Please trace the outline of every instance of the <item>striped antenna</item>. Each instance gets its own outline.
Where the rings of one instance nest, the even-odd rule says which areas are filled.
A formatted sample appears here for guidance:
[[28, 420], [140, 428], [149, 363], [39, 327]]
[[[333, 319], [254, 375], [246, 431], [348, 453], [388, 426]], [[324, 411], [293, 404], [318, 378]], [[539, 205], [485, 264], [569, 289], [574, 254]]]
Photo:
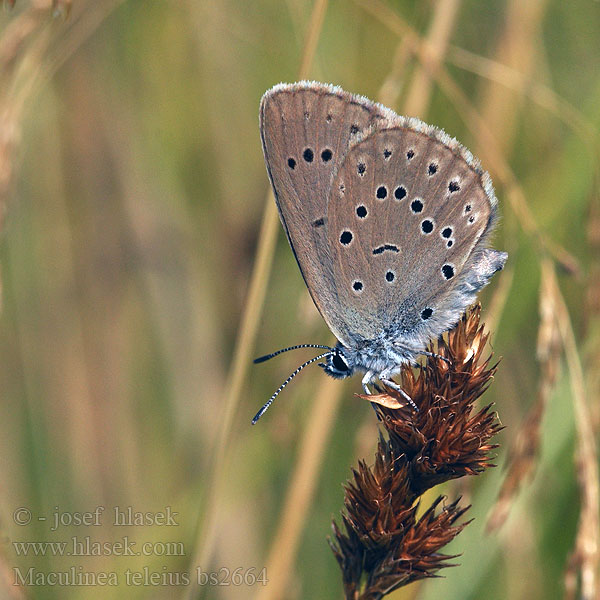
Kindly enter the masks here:
[[253, 363], [255, 364], [264, 362], [282, 353], [292, 350], [306, 348], [313, 348], [326, 349], [330, 351], [334, 350], [333, 348], [328, 346], [315, 344], [301, 344], [286, 348], [285, 348], [269, 354], [254, 359]]
[[[315, 357], [307, 361], [301, 365], [287, 378], [257, 413], [252, 420], [252, 424], [254, 425], [268, 409], [278, 395], [291, 380], [303, 369], [314, 362], [332, 354], [332, 349], [329, 348], [330, 351]], [[320, 345], [315, 347], [321, 347]], [[283, 352], [284, 350], [278, 351]]]

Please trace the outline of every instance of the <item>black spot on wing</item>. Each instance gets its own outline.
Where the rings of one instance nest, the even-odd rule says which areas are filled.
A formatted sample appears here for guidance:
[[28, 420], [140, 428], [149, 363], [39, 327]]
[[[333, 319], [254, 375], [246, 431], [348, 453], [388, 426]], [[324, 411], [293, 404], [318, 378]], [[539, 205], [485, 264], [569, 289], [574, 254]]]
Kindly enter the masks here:
[[390, 244], [385, 244], [376, 248], [372, 251], [373, 255], [377, 255], [382, 254], [386, 251], [390, 251], [396, 253], [400, 252], [399, 251], [398, 247], [394, 245]]

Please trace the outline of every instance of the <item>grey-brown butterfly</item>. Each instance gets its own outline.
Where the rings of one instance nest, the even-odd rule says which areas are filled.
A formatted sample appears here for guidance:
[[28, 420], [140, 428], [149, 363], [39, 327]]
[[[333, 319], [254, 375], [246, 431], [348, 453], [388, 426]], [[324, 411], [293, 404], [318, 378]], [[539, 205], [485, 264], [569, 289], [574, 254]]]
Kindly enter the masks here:
[[508, 254], [486, 247], [497, 217], [497, 201], [489, 176], [470, 152], [442, 130], [414, 118], [400, 116], [384, 106], [327, 84], [304, 81], [292, 84], [279, 84], [265, 93], [260, 104], [260, 131], [267, 170], [271, 181], [280, 217], [312, 299], [338, 342], [335, 347], [304, 343], [255, 359], [259, 363], [288, 350], [309, 347], [327, 350], [303, 364], [284, 382], [252, 420], [255, 424], [286, 384], [306, 365], [325, 359], [320, 365], [331, 377], [344, 378], [360, 372], [365, 393], [377, 379], [410, 399], [391, 378], [406, 362], [415, 363], [430, 342], [455, 325], [481, 289], [504, 264]]

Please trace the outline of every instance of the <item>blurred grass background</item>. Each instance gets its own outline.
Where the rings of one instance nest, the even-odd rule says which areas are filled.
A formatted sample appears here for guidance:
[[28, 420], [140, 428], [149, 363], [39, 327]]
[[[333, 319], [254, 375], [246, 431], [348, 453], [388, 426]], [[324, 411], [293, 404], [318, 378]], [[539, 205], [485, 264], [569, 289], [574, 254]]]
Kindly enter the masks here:
[[[332, 382], [316, 369], [299, 376], [255, 428], [249, 419], [302, 358], [295, 353], [252, 368], [250, 358], [293, 343], [332, 341], [310, 300], [284, 235], [274, 217], [258, 132], [258, 103], [263, 92], [274, 84], [304, 76], [338, 84], [444, 128], [479, 155], [495, 181], [503, 218], [494, 246], [509, 251], [508, 266], [480, 296], [502, 366], [484, 400], [495, 402], [505, 428], [496, 462], [502, 467], [516, 442], [517, 466], [534, 465], [524, 490], [509, 497], [510, 512], [502, 527], [486, 535], [486, 522], [508, 470], [500, 468], [441, 490], [452, 499], [462, 493], [475, 521], [447, 548], [462, 566], [444, 571], [445, 578], [412, 585], [392, 595], [397, 599], [550, 599], [587, 597], [576, 590], [577, 564], [564, 578], [573, 550], [587, 538], [587, 565], [597, 565], [597, 465], [593, 446], [599, 423], [600, 214], [596, 176], [600, 93], [600, 3], [582, 0], [432, 1], [162, 1], [8, 1], [0, 15], [0, 199], [4, 223], [0, 255], [2, 306], [0, 321], [2, 598], [341, 598], [341, 575], [325, 539], [342, 505], [343, 485], [358, 457], [371, 461], [378, 433], [371, 408], [357, 397], [359, 381]], [[111, 543], [127, 535], [138, 544], [157, 543], [148, 556], [17, 557], [14, 541], [66, 541], [87, 536]], [[90, 572], [117, 572], [119, 587], [14, 586], [15, 570], [64, 571], [74, 564]], [[195, 586], [196, 566], [204, 572], [254, 568], [257, 575], [266, 566], [270, 586]], [[170, 506], [179, 526], [112, 527], [114, 506], [157, 512]], [[126, 586], [125, 572], [145, 569], [161, 574], [192, 572], [190, 585]], [[92, 511], [99, 505], [107, 508], [100, 527], [68, 526], [50, 532], [54, 512]], [[19, 506], [32, 510], [32, 523], [19, 527], [12, 516]], [[539, 419], [527, 422], [528, 409], [537, 406]]]

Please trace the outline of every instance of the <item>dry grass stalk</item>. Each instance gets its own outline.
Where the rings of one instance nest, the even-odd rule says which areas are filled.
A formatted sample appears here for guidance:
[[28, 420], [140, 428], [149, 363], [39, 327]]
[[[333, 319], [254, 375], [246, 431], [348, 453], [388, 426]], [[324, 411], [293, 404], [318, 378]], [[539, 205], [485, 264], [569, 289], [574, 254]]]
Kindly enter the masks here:
[[542, 422], [550, 396], [554, 388], [559, 373], [561, 350], [560, 337], [555, 317], [556, 307], [550, 279], [545, 269], [542, 273], [539, 298], [540, 320], [537, 344], [537, 356], [541, 370], [536, 400], [529, 410], [516, 436], [507, 460], [507, 472], [497, 499], [488, 519], [487, 528], [488, 532], [494, 531], [503, 525], [523, 483], [533, 476], [538, 461]]
[[448, 63], [508, 88], [521, 97], [525, 97], [563, 122], [575, 132], [586, 145], [591, 157], [596, 157], [596, 128], [586, 117], [583, 113], [549, 87], [538, 81], [507, 65], [456, 46], [450, 46], [446, 58]]
[[[343, 530], [333, 523], [335, 539], [331, 545], [342, 571], [346, 598], [366, 600], [381, 598], [392, 591], [413, 581], [433, 576], [454, 557], [440, 554], [440, 549], [453, 539], [468, 523], [456, 524], [468, 507], [460, 507], [457, 500], [437, 511], [443, 498], [439, 498], [418, 518], [419, 496], [434, 486], [454, 478], [479, 474], [492, 465], [489, 453], [497, 446], [489, 441], [502, 427], [490, 405], [477, 411], [473, 404], [487, 388], [496, 370], [490, 355], [485, 358], [488, 336], [480, 322], [480, 307], [476, 306], [467, 313], [445, 339], [439, 340], [436, 352], [450, 362], [437, 358], [428, 358], [426, 364], [417, 374], [408, 366], [401, 372], [401, 385], [419, 407], [418, 413], [406, 406], [395, 410], [376, 404], [376, 412], [388, 436], [381, 436], [373, 468], [361, 461], [346, 488]], [[403, 402], [395, 390], [387, 389], [379, 396], [389, 396], [393, 401]]]
[[598, 575], [600, 568], [600, 479], [597, 447], [586, 390], [586, 384], [579, 356], [579, 351], [567, 307], [559, 288], [553, 264], [548, 259], [542, 263], [542, 273], [546, 278], [556, 306], [556, 320], [561, 339], [570, 380], [575, 419], [576, 440], [575, 463], [580, 494], [580, 513], [575, 543], [565, 574], [565, 599], [580, 598], [584, 600], [595, 600], [599, 593]]
[[[441, 65], [443, 61], [447, 50], [449, 40], [455, 28], [455, 23], [460, 7], [460, 2], [456, 0], [448, 0], [437, 6], [430, 24], [428, 34], [423, 40], [427, 40], [431, 64]], [[411, 116], [420, 116], [423, 108], [429, 106], [434, 82], [429, 72], [422, 68], [417, 68], [414, 73], [412, 84], [403, 105], [403, 114]]]
[[[68, 17], [72, 4], [72, 0], [51, 0], [51, 3], [47, 0], [40, 0], [32, 2], [33, 6], [45, 10], [51, 7], [53, 16], [63, 15]], [[3, 4], [7, 9], [11, 9], [16, 5], [16, 0], [3, 0]]]
[[72, 6], [72, 0], [52, 0], [52, 6], [53, 16], [56, 17], [68, 18], [70, 14]]
[[[250, 282], [247, 302], [244, 307], [229, 375], [224, 410], [224, 415], [215, 447], [207, 487], [209, 491], [199, 521], [191, 565], [209, 564], [212, 557], [218, 521], [218, 508], [225, 484], [223, 476], [234, 417], [240, 401], [242, 387], [248, 367], [251, 363], [250, 357], [258, 329], [259, 320], [262, 310], [275, 249], [279, 221], [271, 189], [267, 194], [259, 239], [259, 245]], [[313, 61], [327, 8], [328, 0], [318, 0], [313, 8], [307, 29], [298, 79], [307, 79]], [[186, 598], [192, 598], [195, 591], [191, 588]]]
[[[41, 82], [47, 81], [56, 68], [74, 52], [75, 47], [68, 47], [59, 61], [52, 57], [55, 44], [59, 46], [72, 38], [72, 29], [48, 28], [48, 16], [66, 19], [71, 11], [72, 0], [36, 0], [30, 2], [7, 24], [0, 38], [0, 229], [3, 223], [9, 196], [16, 169], [15, 162], [21, 140], [21, 126], [29, 102], [38, 90]], [[86, 20], [82, 19], [83, 26], [75, 31], [84, 32], [84, 40], [94, 28], [85, 28]], [[14, 8], [15, 1], [4, 0], [4, 6], [9, 9]]]
[[[507, 4], [505, 22], [494, 53], [495, 63], [506, 67], [519, 74], [523, 80], [531, 81], [540, 63], [539, 51], [540, 33], [544, 16], [547, 9], [547, 2], [536, 0], [510, 0]], [[482, 106], [482, 116], [495, 136], [500, 150], [506, 155], [511, 148], [518, 130], [517, 125], [520, 111], [525, 99], [522, 92], [516, 94], [508, 87], [486, 78], [481, 82], [484, 83]]]
[[[600, 366], [597, 359], [597, 349], [600, 345], [600, 261], [593, 261], [589, 263], [584, 310], [584, 330], [587, 342], [585, 361], [585, 371], [588, 389], [591, 398], [600, 398]], [[597, 182], [590, 197], [587, 233], [589, 256], [600, 256], [600, 199], [599, 195], [600, 187]], [[592, 403], [590, 409], [592, 416], [594, 430], [597, 434], [600, 429], [600, 408], [599, 403]]]

